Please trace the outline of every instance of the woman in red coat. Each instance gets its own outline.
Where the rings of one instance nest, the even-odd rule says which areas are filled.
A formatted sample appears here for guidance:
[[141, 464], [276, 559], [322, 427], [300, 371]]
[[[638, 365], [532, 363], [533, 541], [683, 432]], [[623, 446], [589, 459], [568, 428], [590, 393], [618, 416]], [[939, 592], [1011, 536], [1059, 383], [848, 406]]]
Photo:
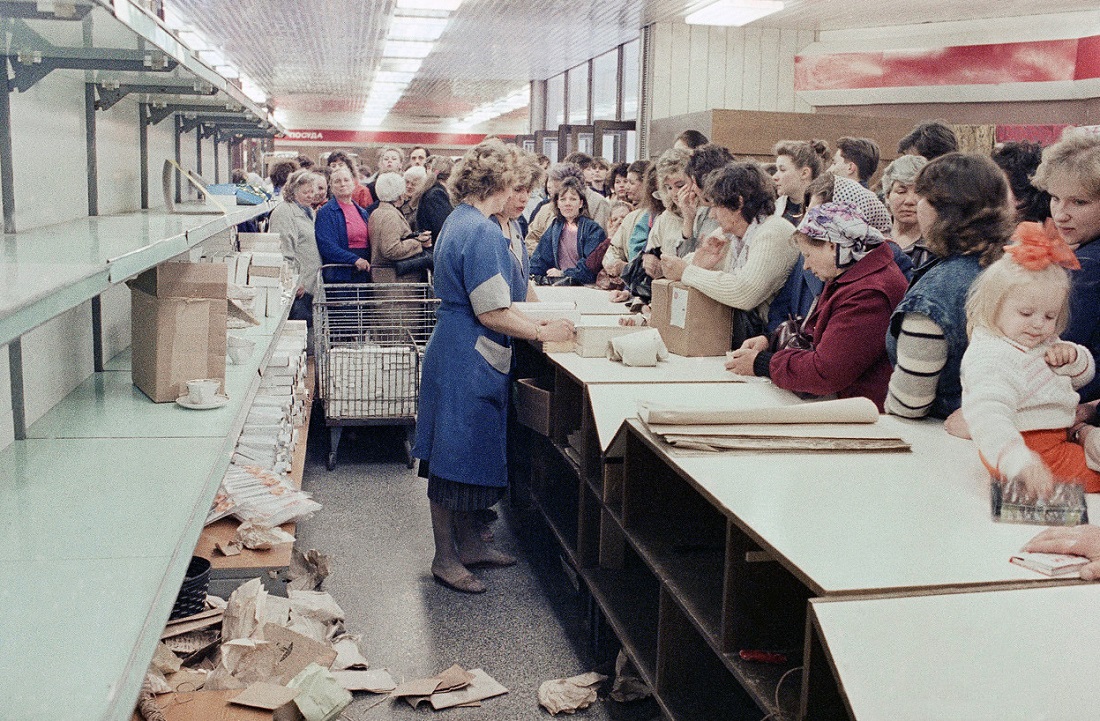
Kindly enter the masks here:
[[746, 340], [740, 349], [731, 352], [726, 368], [739, 374], [770, 377], [777, 387], [812, 396], [868, 397], [882, 410], [892, 369], [885, 351], [885, 337], [892, 312], [906, 292], [907, 282], [894, 260], [892, 252], [881, 233], [870, 225], [853, 204], [833, 201], [810, 209], [793, 237], [805, 259], [804, 267], [826, 283], [802, 329], [812, 338], [812, 349], [768, 351], [768, 339], [762, 335]]

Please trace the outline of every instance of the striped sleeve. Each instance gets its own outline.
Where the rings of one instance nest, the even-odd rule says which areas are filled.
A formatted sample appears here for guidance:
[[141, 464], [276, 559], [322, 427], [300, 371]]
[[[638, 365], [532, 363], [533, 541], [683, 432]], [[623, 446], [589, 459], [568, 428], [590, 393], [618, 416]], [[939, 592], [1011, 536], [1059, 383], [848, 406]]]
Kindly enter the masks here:
[[885, 409], [888, 413], [909, 418], [922, 418], [928, 414], [936, 398], [938, 379], [947, 361], [947, 344], [942, 329], [926, 315], [908, 312], [903, 319], [897, 342], [897, 362], [890, 380]]

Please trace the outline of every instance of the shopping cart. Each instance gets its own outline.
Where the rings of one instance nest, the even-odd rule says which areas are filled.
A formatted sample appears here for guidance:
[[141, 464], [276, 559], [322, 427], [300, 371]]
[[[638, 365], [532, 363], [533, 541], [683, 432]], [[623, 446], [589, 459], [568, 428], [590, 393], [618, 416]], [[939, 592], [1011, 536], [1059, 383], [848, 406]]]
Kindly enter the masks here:
[[435, 325], [435, 310], [439, 303], [428, 283], [338, 283], [325, 281], [324, 269], [344, 267], [328, 265], [321, 268], [313, 305], [315, 356], [317, 373], [317, 388], [330, 434], [329, 470], [334, 470], [343, 427], [353, 425], [400, 425], [406, 428], [405, 450], [409, 469], [414, 464], [411, 454], [418, 400], [422, 354]]

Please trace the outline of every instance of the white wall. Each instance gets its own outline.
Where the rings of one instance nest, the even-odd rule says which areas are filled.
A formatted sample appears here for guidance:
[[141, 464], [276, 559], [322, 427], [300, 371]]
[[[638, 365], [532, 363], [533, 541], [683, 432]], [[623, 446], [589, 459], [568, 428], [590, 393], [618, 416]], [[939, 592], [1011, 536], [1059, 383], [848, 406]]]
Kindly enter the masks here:
[[652, 119], [656, 119], [719, 108], [776, 111], [810, 112], [812, 108], [794, 97], [794, 57], [800, 50], [814, 41], [814, 33], [810, 31], [692, 26], [682, 23], [659, 23], [653, 26], [652, 71]]
[[8, 350], [8, 345], [0, 346], [0, 450], [10, 445], [14, 438], [13, 425], [13, 420], [10, 410], [11, 403], [10, 392], [10, 380]]

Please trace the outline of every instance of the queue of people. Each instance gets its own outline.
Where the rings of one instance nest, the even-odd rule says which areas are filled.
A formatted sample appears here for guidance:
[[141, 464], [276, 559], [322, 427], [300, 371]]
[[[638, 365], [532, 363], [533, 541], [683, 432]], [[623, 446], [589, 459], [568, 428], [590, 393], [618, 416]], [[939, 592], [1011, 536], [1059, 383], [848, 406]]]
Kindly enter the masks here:
[[[425, 356], [415, 452], [428, 483], [436, 550], [431, 570], [440, 583], [463, 593], [485, 591], [471, 566], [513, 564], [516, 559], [491, 548], [478, 518], [500, 498], [507, 481], [505, 442], [513, 339], [567, 340], [575, 333], [569, 321], [532, 321], [512, 304], [537, 299], [536, 282], [609, 287], [614, 301], [648, 302], [650, 283], [659, 277], [681, 282], [730, 308], [734, 327], [725, 368], [734, 373], [759, 376], [807, 398], [866, 396], [887, 414], [943, 420], [949, 433], [972, 438], [992, 476], [1021, 482], [1035, 498], [1049, 493], [1054, 482], [1075, 482], [1100, 491], [1100, 435], [1093, 427], [1100, 390], [1095, 371], [1100, 345], [1100, 215], [1100, 138], [1069, 128], [1060, 141], [1041, 151], [1030, 143], [1007, 144], [990, 155], [960, 152], [949, 126], [924, 122], [898, 144], [900, 155], [885, 167], [879, 187], [869, 187], [879, 164], [878, 146], [866, 138], [841, 138], [832, 153], [822, 141], [778, 141], [773, 166], [735, 158], [730, 151], [691, 131], [653, 161], [610, 166], [580, 152], [556, 164], [495, 139], [485, 140], [455, 164], [414, 147], [417, 163], [404, 170], [401, 151], [387, 148], [380, 172], [364, 184], [350, 158], [333, 154], [325, 202], [322, 174], [301, 169], [282, 178], [285, 203], [273, 212], [273, 226], [302, 268], [337, 262], [351, 266], [341, 279], [419, 280], [393, 271], [401, 260], [425, 254], [433, 256], [435, 291], [442, 303]], [[1100, 565], [1100, 531], [1043, 534], [1030, 549], [1085, 553]], [[298, 296], [305, 300], [315, 289], [304, 280]], [[369, 192], [369, 207], [355, 202]]]

